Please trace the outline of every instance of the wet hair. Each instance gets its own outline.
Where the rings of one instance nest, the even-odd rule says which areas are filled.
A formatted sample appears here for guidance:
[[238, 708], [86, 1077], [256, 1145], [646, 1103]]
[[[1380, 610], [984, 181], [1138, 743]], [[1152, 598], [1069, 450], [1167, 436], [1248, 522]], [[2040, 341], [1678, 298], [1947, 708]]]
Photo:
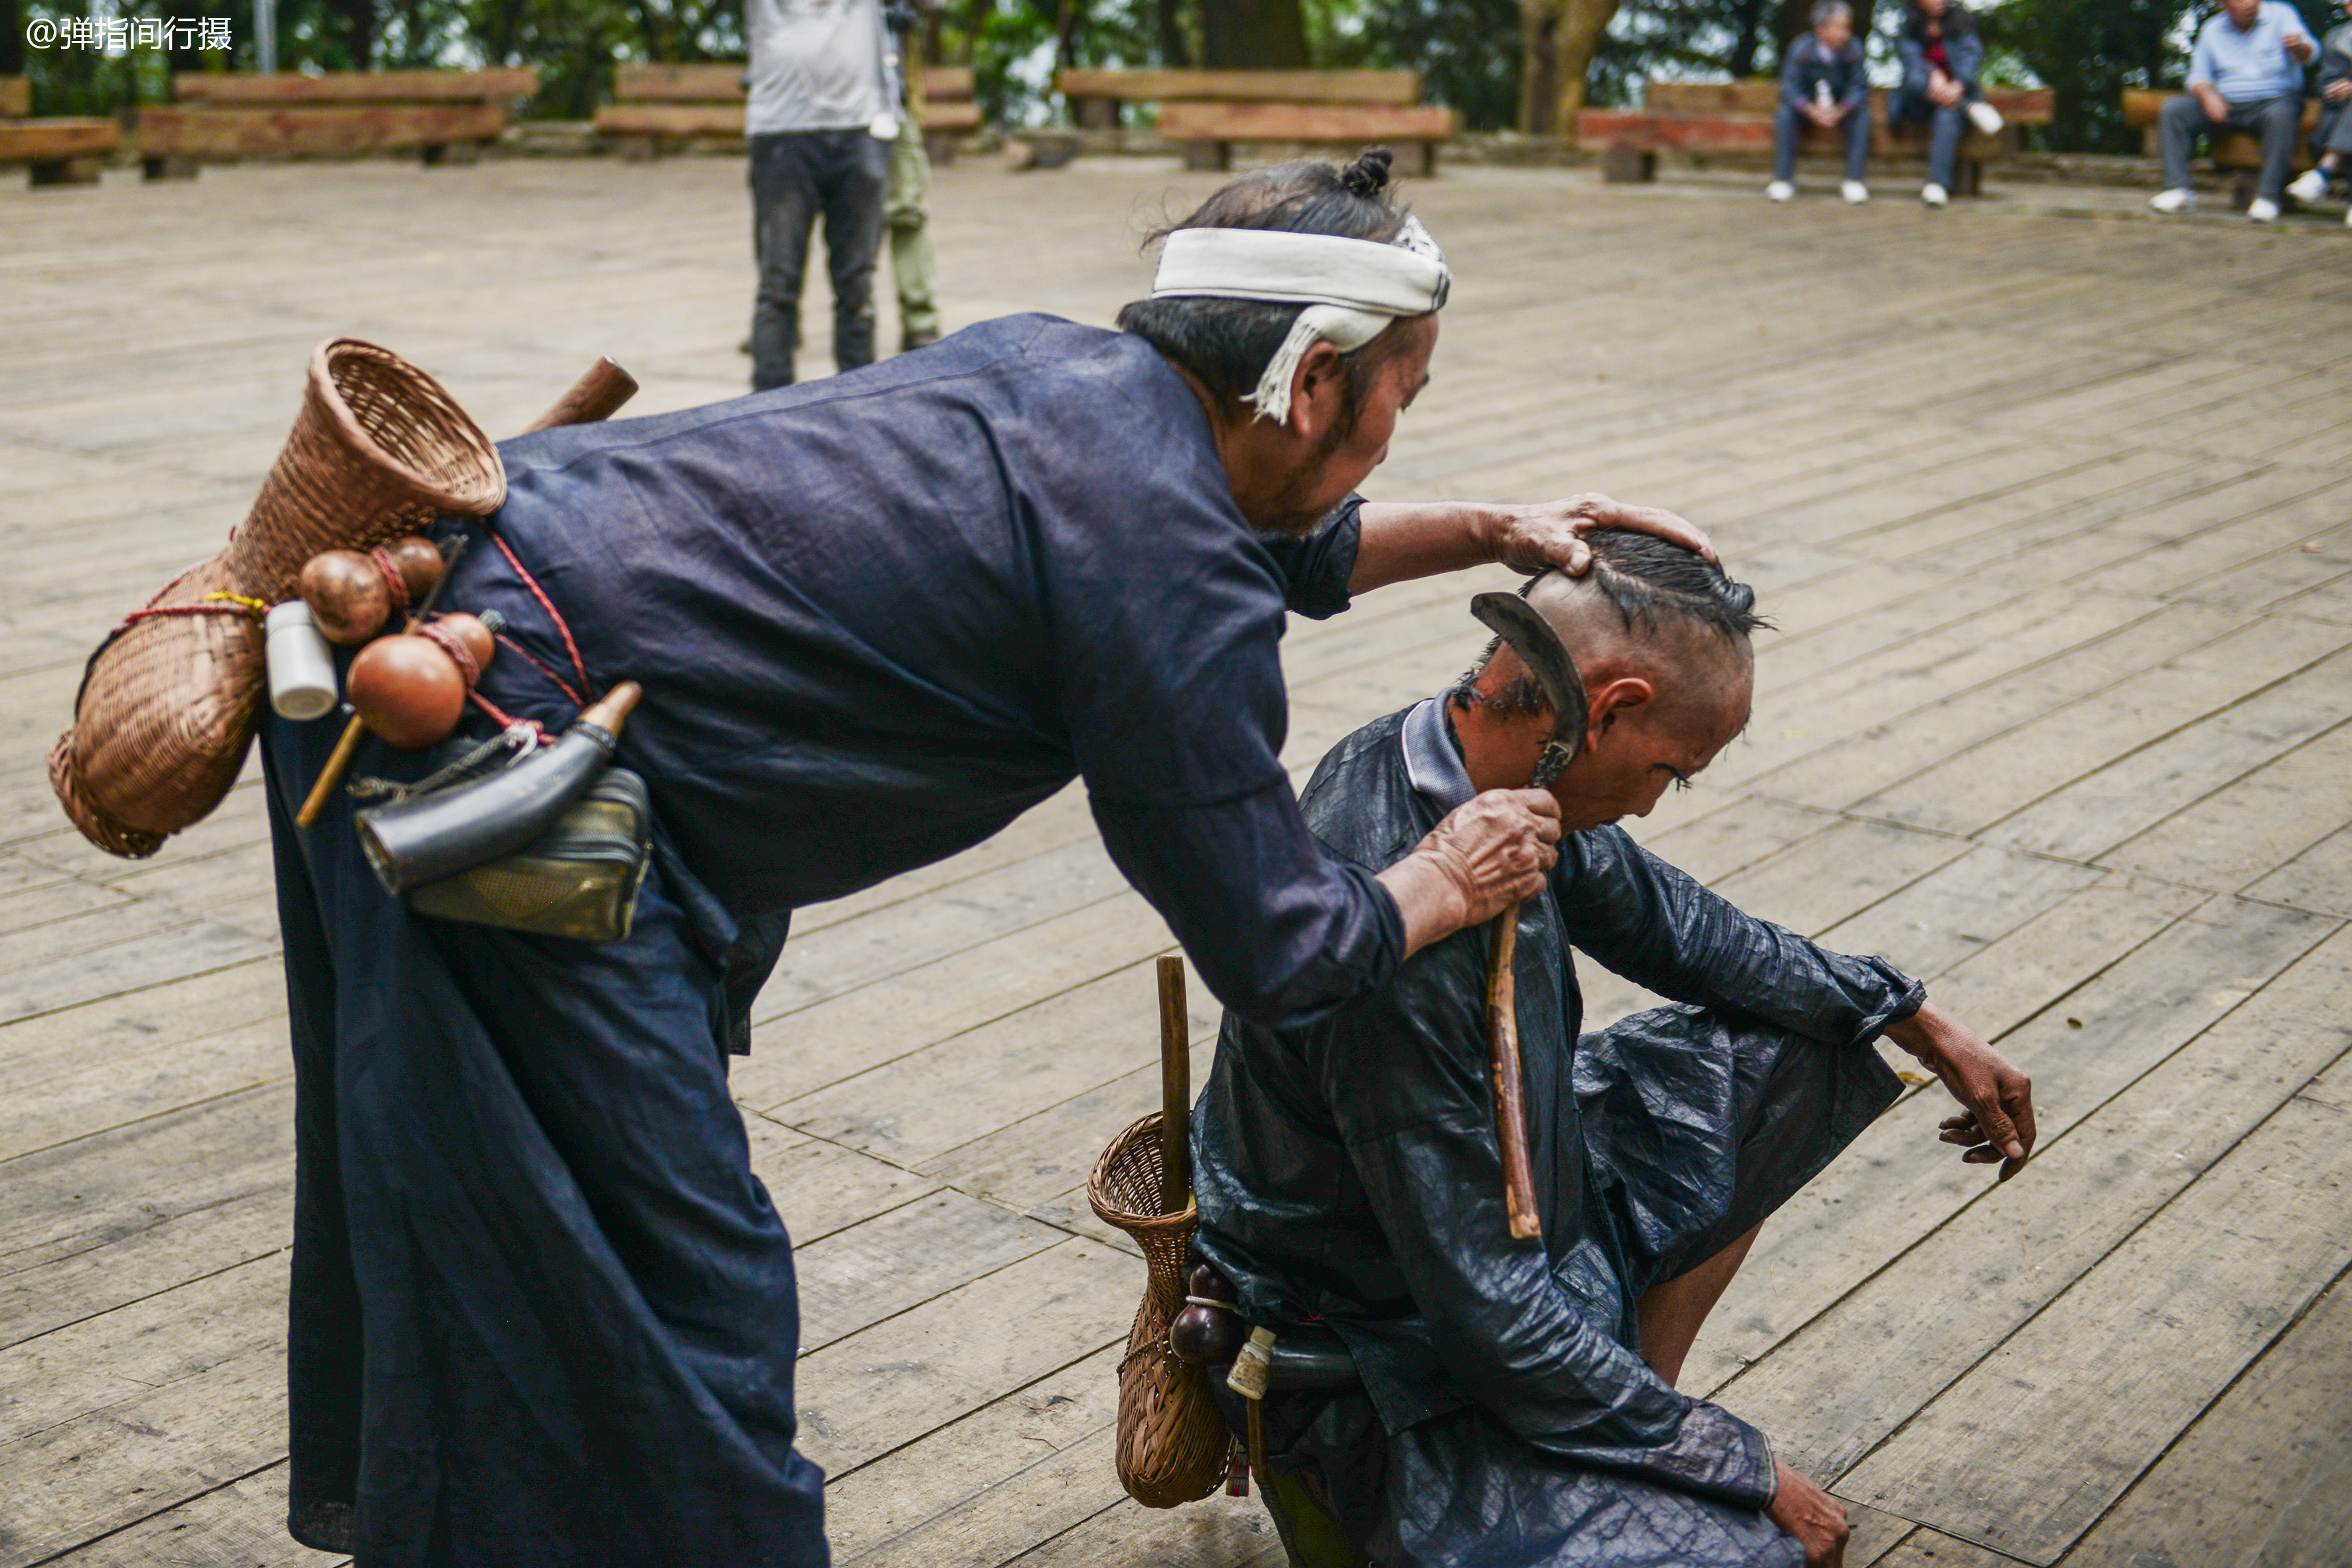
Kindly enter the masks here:
[[[1184, 228], [1223, 227], [1281, 231], [1392, 242], [1402, 230], [1408, 212], [1395, 198], [1389, 173], [1393, 154], [1376, 147], [1347, 165], [1312, 159], [1287, 163], [1244, 175], [1223, 186], [1192, 214], [1147, 236], [1147, 246]], [[1253, 391], [1305, 305], [1208, 298], [1144, 300], [1126, 305], [1116, 319], [1118, 329], [1139, 336], [1199, 380], [1220, 402], [1237, 402]], [[1372, 374], [1398, 352], [1402, 340], [1392, 324], [1362, 347], [1342, 356], [1343, 429], [1351, 426]]]
[[[1698, 628], [1731, 647], [1744, 646], [1756, 630], [1769, 628], [1770, 623], [1756, 613], [1754, 588], [1732, 580], [1717, 566], [1696, 552], [1654, 535], [1630, 530], [1597, 530], [1584, 536], [1594, 555], [1592, 564], [1582, 579], [1607, 597], [1629, 632], [1648, 636], [1671, 624]], [[1447, 695], [1456, 707], [1475, 702], [1505, 714], [1530, 714], [1543, 710], [1541, 689], [1526, 675], [1515, 678], [1491, 698], [1475, 690], [1475, 682], [1501, 645], [1500, 637], [1491, 640], [1475, 663]], [[1551, 573], [1530, 578], [1519, 591], [1527, 598]]]
[[1817, 0], [1811, 12], [1810, 26], [1817, 30], [1835, 17], [1843, 16], [1851, 23], [1853, 14], [1852, 5], [1845, 0]]

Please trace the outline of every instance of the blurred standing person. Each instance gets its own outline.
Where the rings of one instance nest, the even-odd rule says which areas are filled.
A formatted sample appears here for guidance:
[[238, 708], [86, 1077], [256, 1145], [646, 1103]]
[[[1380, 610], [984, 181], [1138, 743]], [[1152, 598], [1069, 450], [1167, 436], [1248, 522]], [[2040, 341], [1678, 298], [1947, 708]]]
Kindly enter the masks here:
[[1843, 129], [1846, 170], [1841, 194], [1850, 205], [1868, 201], [1869, 194], [1864, 181], [1871, 132], [1864, 49], [1853, 35], [1853, 10], [1845, 0], [1820, 0], [1811, 12], [1811, 30], [1790, 46], [1781, 72], [1780, 106], [1775, 118], [1776, 168], [1766, 195], [1774, 201], [1788, 201], [1797, 195], [1793, 178], [1797, 155], [1808, 125]]
[[901, 120], [880, 0], [744, 0], [751, 56], [747, 125], [759, 280], [751, 335], [753, 390], [793, 384], [799, 340], [799, 307], [813, 225], [822, 216], [834, 300], [834, 358], [839, 372], [870, 364], [876, 356], [872, 279], [880, 245], [889, 156]]
[[891, 150], [886, 187], [885, 216], [889, 234], [892, 269], [901, 327], [900, 353], [912, 352], [939, 339], [941, 322], [936, 302], [936, 258], [926, 223], [929, 159], [920, 120], [920, 57], [916, 33], [923, 10], [937, 11], [940, 0], [890, 0], [884, 16], [895, 42], [895, 67], [901, 79], [900, 100], [904, 109]]
[[[2352, 161], [2352, 19], [2334, 26], [2321, 41], [2320, 114], [2310, 142], [2316, 164], [2286, 189], [2300, 201], [2310, 202], [2325, 198], [2332, 179], [2347, 175], [2347, 161]], [[2352, 18], [2352, 0], [2345, 0], [2344, 10]], [[2346, 222], [2352, 226], [2352, 211], [2347, 211]]]
[[2297, 12], [2284, 0], [2222, 0], [2222, 9], [2200, 27], [2193, 50], [2187, 93], [2165, 103], [2159, 121], [2166, 188], [2150, 200], [2151, 208], [2170, 215], [2194, 207], [2196, 198], [2189, 183], [2189, 162], [2194, 141], [2200, 132], [2215, 138], [2234, 131], [2261, 135], [2263, 163], [2257, 194], [2246, 215], [2254, 222], [2277, 219], [2302, 111], [2305, 67], [2318, 52]]
[[1956, 0], [1910, 0], [1895, 42], [1905, 78], [1889, 100], [1887, 118], [1890, 130], [1909, 122], [1929, 124], [1928, 181], [1921, 189], [1922, 201], [1938, 208], [1948, 204], [1965, 117], [1987, 136], [1997, 134], [2004, 123], [1997, 110], [1986, 101], [1979, 80], [1984, 52], [1974, 17]]

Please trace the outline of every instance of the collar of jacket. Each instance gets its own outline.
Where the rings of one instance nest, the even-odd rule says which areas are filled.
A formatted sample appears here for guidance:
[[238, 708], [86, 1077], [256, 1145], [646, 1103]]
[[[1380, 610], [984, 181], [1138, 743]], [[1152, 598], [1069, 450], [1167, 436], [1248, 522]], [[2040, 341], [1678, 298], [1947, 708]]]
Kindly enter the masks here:
[[1466, 771], [1461, 749], [1446, 718], [1444, 695], [1424, 700], [1409, 712], [1400, 731], [1407, 773], [1414, 790], [1435, 805], [1443, 816], [1471, 800], [1477, 792]]

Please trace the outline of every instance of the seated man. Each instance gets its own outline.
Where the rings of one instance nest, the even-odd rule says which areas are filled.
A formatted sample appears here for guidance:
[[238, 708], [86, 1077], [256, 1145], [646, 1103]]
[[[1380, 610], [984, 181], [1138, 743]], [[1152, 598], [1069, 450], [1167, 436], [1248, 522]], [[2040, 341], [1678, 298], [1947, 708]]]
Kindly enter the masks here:
[[1818, 0], [1811, 11], [1811, 29], [1789, 47], [1781, 73], [1780, 100], [1775, 118], [1775, 174], [1766, 191], [1771, 201], [1789, 201], [1796, 195], [1794, 175], [1797, 157], [1808, 127], [1842, 128], [1845, 163], [1842, 195], [1850, 205], [1867, 201], [1869, 194], [1864, 181], [1872, 133], [1864, 47], [1854, 37], [1853, 8], [1845, 0]]
[[[2333, 26], [2322, 39], [2320, 48], [2320, 110], [2309, 143], [2315, 161], [2315, 166], [2287, 188], [2301, 202], [2311, 203], [2325, 200], [2332, 181], [2352, 175], [2347, 161], [2352, 159], [2352, 19]], [[2346, 16], [2352, 18], [2352, 0], [2343, 0]], [[2347, 211], [2347, 223], [2352, 225], [2352, 211]]]
[[[1621, 532], [1596, 532], [1587, 578], [1539, 577], [1528, 595], [1580, 665], [1590, 707], [1589, 738], [1554, 787], [1567, 831], [1548, 891], [1521, 907], [1515, 969], [1528, 1124], [1542, 1239], [1511, 1239], [1495, 1122], [1485, 998], [1490, 935], [1474, 927], [1421, 952], [1388, 986], [1309, 1026], [1269, 1031], [1229, 1014], [1194, 1123], [1199, 1254], [1230, 1278], [1243, 1316], [1300, 1345], [1343, 1341], [1360, 1380], [1335, 1391], [1275, 1386], [1261, 1412], [1269, 1506], [1288, 1536], [1329, 1526], [1295, 1505], [1302, 1489], [1375, 1563], [1695, 1567], [1833, 1562], [1847, 1528], [1835, 1500], [1775, 1459], [1760, 1432], [1674, 1387], [1684, 1356], [1767, 1218], [1895, 1100], [1900, 1084], [1869, 1043], [1883, 1033], [1929, 1065], [1964, 1102], [1943, 1133], [1971, 1162], [2021, 1168], [2034, 1137], [2027, 1079], [1883, 960], [1841, 956], [1741, 911], [1636, 846], [1615, 824], [1690, 781], [1748, 722], [1752, 594], [1688, 551]], [[1325, 759], [1302, 799], [1310, 826], [1338, 856], [1387, 865], [1475, 790], [1527, 781], [1552, 720], [1515, 652], [1499, 647], [1460, 687], [1362, 728]], [[1676, 1003], [1585, 1035], [1570, 945]], [[1246, 1406], [1213, 1379], [1237, 1432]]]
[[2295, 9], [2284, 0], [2222, 0], [2222, 9], [2201, 25], [2194, 46], [2186, 94], [2167, 102], [2159, 118], [2165, 186], [2149, 203], [2158, 213], [2179, 213], [2196, 205], [2188, 170], [2193, 141], [2200, 133], [2215, 138], [2235, 132], [2260, 134], [2263, 158], [2256, 196], [2247, 210], [2250, 220], [2266, 222], [2278, 218], [2303, 109], [2304, 68], [2317, 50]]

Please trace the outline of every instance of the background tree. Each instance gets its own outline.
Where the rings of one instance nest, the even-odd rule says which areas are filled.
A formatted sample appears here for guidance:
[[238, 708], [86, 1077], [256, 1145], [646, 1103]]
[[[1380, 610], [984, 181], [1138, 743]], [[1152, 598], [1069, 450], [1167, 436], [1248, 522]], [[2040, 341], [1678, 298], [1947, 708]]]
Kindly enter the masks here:
[[[2184, 79], [2188, 52], [2174, 44], [2182, 18], [2199, 12], [2177, 0], [2012, 0], [1981, 16], [1988, 47], [1995, 55], [2011, 57], [2054, 91], [2053, 118], [2047, 142], [2054, 150], [2130, 153], [2141, 151], [2139, 132], [2122, 123], [2119, 100], [2125, 87], [2178, 87]], [[2325, 5], [2298, 5], [2307, 25], [2326, 29]]]

